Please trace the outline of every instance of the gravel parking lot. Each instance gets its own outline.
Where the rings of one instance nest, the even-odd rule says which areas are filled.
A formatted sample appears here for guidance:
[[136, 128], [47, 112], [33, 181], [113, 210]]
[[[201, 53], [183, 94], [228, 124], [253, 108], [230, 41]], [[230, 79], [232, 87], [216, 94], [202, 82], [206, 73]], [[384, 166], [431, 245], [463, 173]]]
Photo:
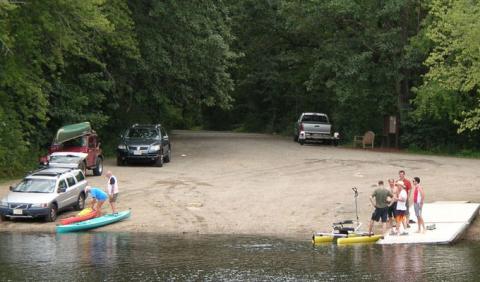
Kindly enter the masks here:
[[[118, 206], [120, 210], [130, 208], [133, 212], [130, 220], [98, 229], [102, 231], [153, 232], [168, 234], [245, 234], [290, 237], [309, 237], [313, 231], [329, 231], [332, 222], [343, 219], [355, 219], [355, 203], [351, 187], [357, 187], [359, 192], [358, 209], [360, 219], [366, 228], [372, 210], [368, 198], [378, 180], [398, 177], [398, 169], [405, 169], [408, 179], [419, 175], [426, 193], [426, 201], [464, 201], [479, 202], [480, 160], [407, 154], [337, 147], [316, 144], [300, 146], [289, 138], [269, 135], [215, 132], [174, 131], [171, 135], [173, 155], [172, 161], [161, 168], [147, 165], [134, 165], [117, 167], [113, 158], [105, 161], [105, 170], [111, 170], [119, 180], [120, 193]], [[7, 231], [40, 231], [53, 232], [56, 224], [33, 220], [17, 220], [0, 223], [0, 229]], [[106, 187], [106, 178], [88, 175], [89, 185]], [[478, 238], [479, 228], [478, 220], [467, 233], [467, 238]], [[14, 180], [0, 185], [0, 195], [5, 195]], [[73, 211], [60, 214], [60, 218], [74, 215]], [[104, 212], [109, 212], [108, 203], [104, 208]]]

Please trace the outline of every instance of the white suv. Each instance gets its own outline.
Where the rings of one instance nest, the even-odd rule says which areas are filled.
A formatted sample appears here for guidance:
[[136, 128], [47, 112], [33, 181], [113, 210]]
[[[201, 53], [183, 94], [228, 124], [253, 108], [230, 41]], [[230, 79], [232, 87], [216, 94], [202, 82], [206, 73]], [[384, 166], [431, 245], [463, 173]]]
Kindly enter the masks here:
[[60, 168], [48, 168], [36, 171], [24, 178], [18, 185], [10, 187], [10, 191], [0, 202], [0, 216], [3, 221], [9, 218], [29, 218], [44, 217], [46, 221], [52, 222], [56, 220], [58, 211], [71, 207], [80, 210], [84, 208], [86, 195], [85, 190], [87, 183], [84, 175], [82, 171], [78, 169]]

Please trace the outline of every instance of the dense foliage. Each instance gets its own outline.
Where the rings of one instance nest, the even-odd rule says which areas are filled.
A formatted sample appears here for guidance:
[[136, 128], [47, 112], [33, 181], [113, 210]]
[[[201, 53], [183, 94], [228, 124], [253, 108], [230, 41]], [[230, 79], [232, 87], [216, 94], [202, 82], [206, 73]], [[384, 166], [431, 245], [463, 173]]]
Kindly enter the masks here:
[[401, 146], [435, 150], [474, 150], [479, 148], [480, 114], [480, 21], [480, 2], [468, 0], [393, 0], [389, 1], [331, 0], [246, 0], [238, 1], [82, 0], [14, 1], [0, 0], [0, 177], [12, 175], [34, 164], [41, 151], [45, 149], [57, 128], [66, 124], [89, 120], [99, 132], [106, 147], [113, 146], [120, 131], [133, 122], [161, 122], [169, 128], [194, 128], [272, 132], [291, 134], [293, 121], [304, 111], [327, 112], [346, 141], [368, 129], [382, 134], [385, 116], [394, 115], [401, 117]]

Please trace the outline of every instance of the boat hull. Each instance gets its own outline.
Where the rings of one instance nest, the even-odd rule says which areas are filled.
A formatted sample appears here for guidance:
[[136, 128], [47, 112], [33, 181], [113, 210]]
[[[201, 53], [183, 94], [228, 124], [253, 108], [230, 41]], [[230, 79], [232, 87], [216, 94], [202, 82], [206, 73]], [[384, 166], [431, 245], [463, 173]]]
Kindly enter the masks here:
[[55, 143], [58, 144], [80, 137], [90, 132], [91, 132], [91, 126], [89, 122], [81, 122], [83, 123], [72, 124], [64, 126], [59, 129], [58, 130], [55, 137]]
[[367, 243], [372, 243], [378, 241], [378, 240], [383, 238], [383, 236], [381, 235], [374, 235], [370, 236], [361, 236], [353, 237], [341, 238], [337, 239], [337, 244], [341, 245], [344, 244], [348, 244]]
[[117, 222], [130, 217], [131, 212], [129, 210], [127, 211], [118, 212], [115, 216], [114, 214], [109, 214], [99, 217], [88, 220], [70, 224], [66, 225], [59, 225], [55, 228], [57, 233], [63, 233], [81, 231], [88, 230], [103, 226]]
[[315, 246], [315, 244], [330, 243], [334, 240], [334, 236], [328, 235], [314, 235], [312, 239], [312, 242]]
[[63, 219], [60, 220], [61, 225], [66, 225], [87, 220], [92, 219], [96, 216], [96, 211], [94, 211], [91, 209], [85, 209], [85, 210], [76, 215], [77, 216], [70, 217]]

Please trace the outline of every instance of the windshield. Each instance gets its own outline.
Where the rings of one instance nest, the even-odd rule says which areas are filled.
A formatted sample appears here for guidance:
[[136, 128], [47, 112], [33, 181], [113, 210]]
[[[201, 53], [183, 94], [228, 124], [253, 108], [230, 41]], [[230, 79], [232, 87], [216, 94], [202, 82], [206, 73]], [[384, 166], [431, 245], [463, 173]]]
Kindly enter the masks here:
[[327, 117], [322, 115], [305, 115], [302, 117], [302, 121], [307, 122], [313, 122], [328, 123]]
[[78, 156], [70, 155], [54, 155], [50, 156], [50, 162], [55, 163], [77, 163], [82, 159]]
[[27, 179], [29, 178], [25, 179], [12, 190], [14, 192], [36, 193], [49, 193], [54, 192], [56, 181], [57, 180], [51, 179]]
[[86, 140], [85, 136], [82, 136], [80, 137], [66, 141], [63, 144], [64, 147], [79, 147], [86, 146]]
[[158, 134], [156, 130], [152, 128], [130, 128], [126, 135], [129, 138], [154, 138], [158, 136]]

